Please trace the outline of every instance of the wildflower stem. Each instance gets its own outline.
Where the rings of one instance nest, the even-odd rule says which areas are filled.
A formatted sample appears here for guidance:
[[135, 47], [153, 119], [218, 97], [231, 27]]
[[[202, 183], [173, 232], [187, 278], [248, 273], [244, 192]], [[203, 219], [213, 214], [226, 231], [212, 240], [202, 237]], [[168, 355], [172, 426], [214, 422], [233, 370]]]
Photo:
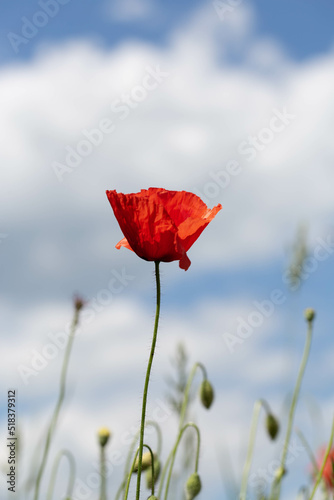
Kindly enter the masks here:
[[185, 425], [179, 432], [177, 440], [173, 449], [171, 457], [170, 462], [169, 472], [167, 480], [165, 493], [164, 500], [167, 500], [169, 489], [171, 478], [177, 450], [182, 437], [185, 430], [189, 427], [193, 427], [197, 434], [197, 447], [196, 451], [195, 472], [196, 474], [198, 471], [199, 456], [200, 446], [200, 433], [199, 429], [196, 424], [190, 422]]
[[320, 482], [322, 480], [323, 474], [328, 457], [331, 449], [334, 437], [334, 417], [333, 419], [331, 431], [331, 434], [325, 454], [319, 472], [318, 472], [316, 481], [313, 490], [309, 499], [309, 500], [313, 499]]
[[[203, 375], [203, 379], [206, 380], [207, 378], [207, 372], [203, 364], [199, 362], [196, 362], [193, 367], [189, 375], [184, 393], [184, 396], [180, 414], [179, 432], [183, 427], [189, 400], [190, 391], [194, 377], [198, 368], [202, 371]], [[170, 461], [172, 458], [174, 447], [170, 453], [164, 466], [161, 474], [161, 478], [159, 486], [158, 496], [160, 499], [162, 491], [165, 478], [168, 468]]]
[[188, 379], [187, 384], [185, 389], [184, 398], [181, 410], [180, 416], [179, 429], [183, 428], [187, 408], [188, 404], [190, 391], [191, 387], [197, 368], [200, 368], [203, 374], [203, 379], [206, 380], [207, 378], [207, 373], [205, 368], [203, 364], [199, 362], [196, 362], [192, 370]]
[[105, 500], [107, 499], [106, 490], [106, 476], [105, 455], [105, 446], [100, 446], [100, 474], [101, 478], [100, 489], [100, 500]]
[[75, 476], [75, 461], [73, 456], [71, 452], [67, 450], [61, 450], [58, 454], [54, 462], [53, 468], [52, 468], [50, 481], [46, 499], [51, 500], [52, 498], [56, 478], [60, 462], [63, 456], [67, 458], [69, 463], [70, 471], [66, 497], [71, 498], [74, 486]]
[[255, 442], [256, 434], [259, 418], [261, 408], [264, 404], [264, 400], [259, 400], [255, 403], [254, 407], [251, 428], [249, 439], [248, 451], [245, 465], [243, 471], [241, 487], [240, 496], [240, 500], [246, 500], [247, 486], [248, 478], [253, 456]]
[[[131, 459], [140, 433], [140, 429], [134, 437], [129, 450], [126, 461], [124, 471], [124, 475], [123, 480], [115, 496], [115, 500], [119, 500], [120, 496], [126, 485], [130, 469], [131, 463]], [[161, 454], [162, 442], [162, 434], [160, 426], [157, 422], [151, 420], [147, 420], [144, 427], [152, 426], [156, 429], [157, 433], [157, 455], [159, 458]]]
[[142, 407], [141, 421], [140, 432], [139, 453], [138, 458], [138, 472], [137, 481], [136, 496], [136, 500], [140, 500], [140, 488], [141, 478], [142, 464], [143, 448], [144, 438], [145, 420], [148, 388], [151, 370], [155, 349], [157, 337], [159, 319], [160, 311], [161, 293], [160, 276], [159, 266], [160, 262], [155, 260], [156, 291], [157, 289], [156, 312], [155, 321], [151, 349], [147, 369], [144, 387]]
[[311, 346], [313, 327], [313, 321], [308, 321], [308, 328], [305, 346], [303, 355], [294, 391], [289, 413], [288, 424], [284, 445], [281, 459], [280, 468], [282, 474], [275, 478], [272, 484], [271, 493], [269, 499], [273, 500], [280, 497], [281, 484], [287, 456], [289, 444], [291, 436], [293, 424], [294, 417], [296, 406], [300, 391], [301, 385], [309, 355]]
[[64, 357], [60, 380], [60, 387], [58, 399], [50, 423], [48, 430], [41, 463], [37, 475], [34, 496], [34, 500], [38, 500], [41, 480], [44, 472], [48, 456], [48, 454], [51, 442], [57, 423], [61, 407], [65, 396], [66, 380], [67, 373], [70, 356], [75, 335], [75, 331], [78, 324], [80, 308], [76, 307], [74, 317], [72, 323]]
[[[140, 449], [138, 448], [135, 454], [129, 473], [126, 485], [124, 497], [124, 500], [127, 500], [128, 498], [129, 489], [132, 476], [135, 466], [138, 454], [139, 454]], [[152, 479], [154, 476], [154, 455], [152, 450], [148, 445], [144, 444], [143, 443], [143, 448], [146, 447], [149, 451], [151, 455], [151, 459], [152, 465], [151, 464], [152, 470]], [[152, 495], [154, 495], [154, 482], [153, 480], [152, 491]], [[138, 471], [139, 473], [139, 469], [138, 467]]]

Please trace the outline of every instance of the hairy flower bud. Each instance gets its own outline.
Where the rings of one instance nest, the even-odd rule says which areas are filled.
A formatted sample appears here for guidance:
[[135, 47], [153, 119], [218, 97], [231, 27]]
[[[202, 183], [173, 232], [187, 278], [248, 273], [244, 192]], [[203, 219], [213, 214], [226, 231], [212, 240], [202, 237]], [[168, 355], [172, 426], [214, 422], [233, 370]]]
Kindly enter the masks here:
[[99, 442], [101, 447], [104, 447], [107, 443], [109, 439], [111, 434], [108, 428], [102, 427], [104, 428], [100, 428], [98, 432], [98, 436]]
[[305, 318], [309, 323], [313, 322], [313, 321], [315, 317], [315, 310], [311, 308], [307, 308], [304, 313], [305, 317]]
[[187, 500], [192, 500], [198, 495], [201, 490], [201, 483], [199, 475], [197, 473], [193, 473], [189, 478], [186, 484], [186, 496]]
[[[154, 468], [154, 483], [155, 485], [159, 477], [161, 468], [160, 462], [154, 453], [154, 462], [153, 460]], [[146, 484], [148, 489], [151, 489], [152, 487], [152, 467], [149, 467], [146, 472]]]
[[158, 498], [156, 496], [152, 495], [150, 497], [149, 496], [147, 500], [158, 500]]
[[213, 388], [211, 384], [208, 380], [204, 380], [201, 384], [199, 391], [200, 398], [203, 405], [206, 409], [210, 408], [214, 399], [214, 392]]
[[268, 414], [266, 420], [266, 427], [269, 435], [272, 440], [276, 440], [274, 439], [277, 437], [279, 430], [279, 424], [277, 420], [272, 414]]
[[[150, 467], [152, 462], [151, 454], [148, 450], [147, 452], [143, 453], [142, 458], [142, 471], [144, 471]], [[138, 455], [134, 466], [133, 472], [138, 472], [138, 467], [139, 459]]]
[[76, 311], [79, 311], [85, 306], [86, 302], [83, 298], [78, 295], [75, 295], [74, 298], [74, 304]]
[[276, 479], [279, 480], [285, 475], [287, 471], [281, 466], [275, 471], [275, 475], [274, 473]]

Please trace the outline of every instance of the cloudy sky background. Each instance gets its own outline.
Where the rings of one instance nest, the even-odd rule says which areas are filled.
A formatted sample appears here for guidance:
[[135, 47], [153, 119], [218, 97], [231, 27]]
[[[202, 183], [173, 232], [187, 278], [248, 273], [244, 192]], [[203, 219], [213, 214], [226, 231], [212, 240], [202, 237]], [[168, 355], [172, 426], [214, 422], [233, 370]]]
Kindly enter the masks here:
[[[222, 203], [223, 209], [188, 253], [193, 265], [185, 273], [176, 263], [162, 264], [162, 317], [149, 397], [149, 414], [156, 414], [164, 399], [170, 357], [181, 339], [185, 344], [192, 362], [203, 361], [216, 390], [215, 406], [207, 413], [195, 402], [192, 412], [204, 436], [200, 463], [204, 490], [199, 498], [228, 499], [221, 476], [223, 455], [229, 454], [239, 482], [246, 451], [249, 425], [254, 402], [259, 396], [267, 399], [274, 411], [284, 419], [284, 404], [293, 387], [305, 338], [304, 307], [313, 306], [318, 312], [313, 347], [296, 421], [315, 449], [327, 441], [333, 410], [333, 323], [332, 304], [334, 184], [332, 128], [334, 123], [334, 58], [332, 26], [334, 7], [330, 1], [228, 2], [225, 14], [208, 1], [165, 3], [147, 0], [66, 2], [56, 4], [54, 17], [40, 15], [42, 2], [21, 1], [1, 6], [0, 49], [1, 210], [0, 215], [1, 301], [1, 441], [0, 458], [6, 472], [6, 395], [9, 387], [17, 388], [19, 422], [23, 435], [21, 480], [54, 406], [63, 350], [25, 380], [20, 374], [49, 343], [52, 335], [65, 331], [71, 318], [74, 291], [91, 300], [73, 350], [69, 374], [68, 395], [49, 462], [61, 447], [71, 448], [78, 462], [78, 479], [86, 484], [97, 460], [96, 428], [110, 426], [114, 435], [109, 451], [126, 452], [123, 436], [139, 424], [142, 386], [154, 318], [154, 267], [126, 250], [113, 248], [122, 236], [104, 192], [107, 188], [129, 193], [152, 186], [197, 192], [210, 207]], [[283, 275], [299, 224], [308, 224], [310, 256], [307, 276], [297, 293], [289, 292]], [[268, 300], [275, 289], [286, 299], [241, 343], [235, 343], [232, 353], [226, 339], [236, 335], [239, 323], [256, 310], [255, 301]], [[283, 494], [294, 499], [299, 487], [307, 483], [308, 456], [302, 450], [291, 463]], [[281, 447], [268, 442], [261, 427], [253, 472], [271, 466]], [[177, 421], [164, 406], [159, 414], [167, 433], [175, 433]], [[123, 467], [115, 466], [109, 481], [109, 491], [115, 491]], [[77, 151], [77, 166], [67, 163], [69, 152]], [[117, 277], [117, 290], [106, 292], [111, 279]], [[64, 495], [66, 467], [57, 494]], [[5, 497], [5, 473], [1, 477], [1, 496]], [[109, 123], [109, 131], [96, 133], [101, 124]], [[248, 144], [252, 137], [258, 142], [251, 154]], [[99, 144], [87, 146], [87, 134]], [[45, 26], [26, 28], [32, 20]], [[160, 73], [156, 84], [148, 75]], [[98, 498], [96, 488], [86, 498]], [[154, 89], [142, 90], [148, 80]], [[317, 261], [319, 244], [325, 249]], [[47, 488], [48, 468], [42, 490]]]

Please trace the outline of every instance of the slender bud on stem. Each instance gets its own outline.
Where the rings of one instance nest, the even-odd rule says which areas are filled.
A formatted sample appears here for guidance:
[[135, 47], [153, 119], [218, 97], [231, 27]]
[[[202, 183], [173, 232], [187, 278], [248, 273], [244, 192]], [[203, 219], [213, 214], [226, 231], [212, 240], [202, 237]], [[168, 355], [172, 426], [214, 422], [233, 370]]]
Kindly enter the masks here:
[[314, 319], [316, 314], [314, 309], [310, 308], [307, 308], [304, 313], [305, 318], [307, 322], [312, 323]]
[[[144, 471], [151, 467], [152, 463], [151, 453], [149, 451], [142, 454], [142, 471]], [[139, 461], [137, 456], [137, 458], [133, 469], [133, 472], [138, 472], [138, 465]]]
[[107, 444], [110, 438], [111, 434], [108, 428], [102, 427], [104, 428], [100, 428], [98, 432], [98, 437], [100, 446], [103, 447]]
[[266, 423], [266, 427], [269, 435], [272, 440], [275, 440], [279, 432], [279, 424], [276, 418], [270, 413], [268, 415], [267, 413]]
[[210, 382], [206, 379], [201, 383], [201, 385], [199, 391], [200, 398], [203, 405], [206, 409], [210, 408], [213, 402], [214, 398], [214, 391], [212, 386]]
[[186, 484], [186, 496], [187, 500], [192, 500], [198, 495], [201, 490], [201, 483], [199, 475], [195, 471], [189, 478]]

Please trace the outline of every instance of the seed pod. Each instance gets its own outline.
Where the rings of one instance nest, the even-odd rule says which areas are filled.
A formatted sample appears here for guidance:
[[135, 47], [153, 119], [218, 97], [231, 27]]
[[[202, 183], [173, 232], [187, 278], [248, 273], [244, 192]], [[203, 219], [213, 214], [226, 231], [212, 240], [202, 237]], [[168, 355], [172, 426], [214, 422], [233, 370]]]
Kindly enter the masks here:
[[201, 483], [199, 475], [197, 473], [193, 473], [189, 478], [186, 484], [186, 496], [187, 500], [192, 500], [198, 495], [201, 490]]
[[98, 436], [99, 442], [101, 447], [104, 447], [107, 443], [111, 435], [111, 434], [108, 428], [102, 427], [104, 428], [100, 428], [98, 432]]
[[204, 380], [201, 384], [199, 391], [200, 398], [203, 405], [206, 409], [210, 408], [214, 399], [214, 392], [213, 388], [211, 384], [208, 380]]
[[305, 318], [307, 321], [308, 322], [312, 323], [315, 317], [315, 310], [311, 308], [307, 308], [304, 313]]
[[277, 420], [272, 414], [268, 414], [266, 420], [266, 427], [269, 435], [272, 440], [276, 440], [274, 439], [277, 437], [279, 430], [279, 424]]
[[[148, 450], [147, 452], [143, 453], [142, 458], [142, 471], [144, 471], [150, 467], [151, 467], [151, 460], [152, 462], [151, 454]], [[138, 472], [138, 464], [139, 462], [138, 455], [134, 466], [133, 472]]]

